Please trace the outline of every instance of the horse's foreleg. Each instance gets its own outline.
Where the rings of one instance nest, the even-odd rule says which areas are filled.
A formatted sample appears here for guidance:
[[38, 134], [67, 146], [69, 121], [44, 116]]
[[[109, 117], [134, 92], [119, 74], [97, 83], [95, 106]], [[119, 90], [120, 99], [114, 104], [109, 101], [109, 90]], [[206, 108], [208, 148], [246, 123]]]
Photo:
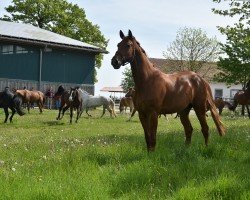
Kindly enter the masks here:
[[134, 115], [136, 111], [136, 109], [134, 108], [132, 113], [129, 119], [127, 120], [130, 121]]
[[69, 105], [68, 105], [62, 109], [62, 113], [61, 118], [58, 118], [61, 120], [63, 118], [64, 114], [66, 111], [66, 109], [67, 111], [70, 106], [71, 105]]
[[5, 118], [4, 123], [6, 123], [8, 119], [9, 114], [8, 109], [8, 107], [5, 107], [4, 110], [5, 114]]
[[30, 112], [30, 102], [27, 102], [27, 108], [29, 114]]
[[13, 108], [11, 108], [12, 113], [9, 120], [10, 120], [11, 123], [12, 121], [12, 119], [14, 115], [16, 112], [17, 111]]
[[73, 111], [73, 107], [71, 105], [70, 110], [70, 124], [72, 124]]
[[148, 114], [143, 114], [139, 112], [139, 117], [144, 130], [145, 137], [147, 145], [147, 148], [148, 152], [153, 151], [155, 150], [156, 142], [156, 134], [158, 123], [158, 114], [154, 111]]
[[76, 122], [77, 123], [81, 113], [81, 108], [77, 108], [77, 115], [75, 123]]
[[86, 113], [89, 117], [93, 117], [88, 113], [88, 107], [86, 107]]

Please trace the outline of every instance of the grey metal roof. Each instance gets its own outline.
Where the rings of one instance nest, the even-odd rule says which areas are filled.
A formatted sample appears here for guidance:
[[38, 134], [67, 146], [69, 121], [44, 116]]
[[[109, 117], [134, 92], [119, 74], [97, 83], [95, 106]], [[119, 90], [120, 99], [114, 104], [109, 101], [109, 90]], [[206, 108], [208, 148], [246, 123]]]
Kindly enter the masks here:
[[18, 39], [25, 40], [29, 41], [30, 40], [42, 43], [48, 43], [52, 45], [53, 47], [53, 44], [61, 46], [67, 46], [79, 49], [88, 50], [103, 53], [108, 53], [104, 50], [98, 47], [85, 43], [71, 38], [42, 29], [29, 24], [18, 23], [5, 21], [0, 20], [0, 37], [5, 38], [13, 38]]

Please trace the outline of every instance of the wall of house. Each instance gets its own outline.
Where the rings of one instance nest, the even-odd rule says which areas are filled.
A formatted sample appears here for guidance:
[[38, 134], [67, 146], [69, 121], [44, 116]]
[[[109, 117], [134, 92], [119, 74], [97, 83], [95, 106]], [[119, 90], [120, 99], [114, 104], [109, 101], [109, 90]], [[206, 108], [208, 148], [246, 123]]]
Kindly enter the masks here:
[[[95, 55], [88, 52], [67, 50], [51, 49], [47, 48], [43, 50], [42, 63], [42, 82], [41, 87], [48, 85], [56, 86], [59, 84], [82, 85], [93, 86], [90, 88], [94, 88], [94, 82], [93, 77], [95, 61]], [[37, 86], [39, 80], [40, 64], [40, 48], [37, 46], [28, 46], [21, 44], [15, 44], [4, 42], [0, 42], [0, 82], [1, 89], [6, 86], [16, 86], [16, 88], [19, 88], [25, 84], [28, 90], [31, 86], [35, 89], [40, 89]]]
[[210, 83], [211, 91], [212, 89], [213, 97], [216, 98], [221, 97], [225, 99], [229, 99], [228, 100], [233, 98], [235, 93], [239, 90], [243, 89], [241, 85], [233, 85], [229, 87], [224, 83]]

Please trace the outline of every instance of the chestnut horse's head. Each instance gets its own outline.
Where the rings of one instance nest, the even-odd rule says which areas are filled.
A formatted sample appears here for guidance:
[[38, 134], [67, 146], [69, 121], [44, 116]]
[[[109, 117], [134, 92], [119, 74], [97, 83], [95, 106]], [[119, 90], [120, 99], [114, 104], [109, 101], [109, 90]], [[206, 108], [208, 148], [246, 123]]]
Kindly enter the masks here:
[[126, 64], [132, 62], [135, 56], [135, 47], [134, 38], [131, 31], [129, 29], [128, 36], [125, 37], [123, 32], [120, 29], [120, 36], [122, 40], [122, 41], [117, 45], [118, 49], [115, 54], [111, 61], [112, 66], [116, 69], [119, 69], [121, 66]]

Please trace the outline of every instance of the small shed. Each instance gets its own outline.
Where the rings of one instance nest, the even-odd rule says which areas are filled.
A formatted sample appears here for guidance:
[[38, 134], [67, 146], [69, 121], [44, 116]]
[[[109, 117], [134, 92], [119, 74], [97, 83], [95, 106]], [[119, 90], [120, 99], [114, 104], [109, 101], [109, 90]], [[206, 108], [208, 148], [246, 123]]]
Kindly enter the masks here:
[[[125, 91], [124, 91], [122, 87], [118, 86], [116, 87], [104, 87], [99, 91], [105, 92], [109, 92], [110, 94], [110, 96], [113, 100], [118, 101], [120, 100], [122, 96], [124, 96]], [[117, 94], [119, 94], [120, 97], [119, 98]]]

